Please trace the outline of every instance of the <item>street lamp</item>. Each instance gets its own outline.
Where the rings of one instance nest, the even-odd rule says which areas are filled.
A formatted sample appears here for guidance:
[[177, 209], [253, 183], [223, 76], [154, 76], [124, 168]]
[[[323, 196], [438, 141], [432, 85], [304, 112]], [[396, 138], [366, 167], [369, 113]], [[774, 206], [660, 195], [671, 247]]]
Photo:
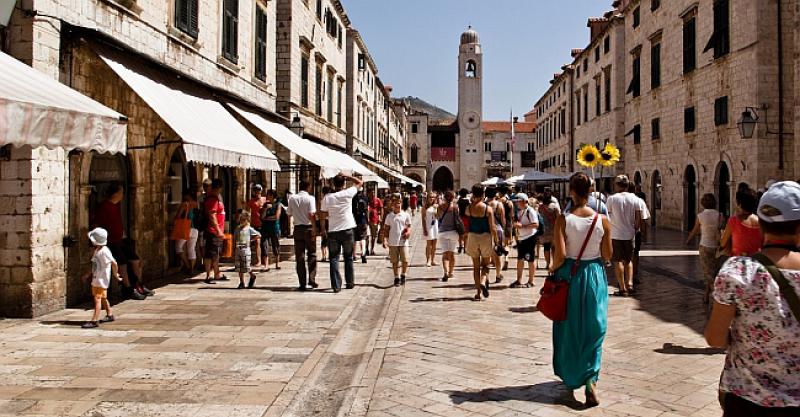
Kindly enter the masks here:
[[752, 139], [756, 125], [759, 119], [758, 115], [754, 108], [748, 107], [742, 113], [740, 118], [737, 123], [738, 130], [742, 139]]
[[298, 136], [302, 138], [304, 133], [304, 125], [298, 113], [297, 115], [295, 115], [291, 122], [290, 126], [290, 130], [291, 130]]

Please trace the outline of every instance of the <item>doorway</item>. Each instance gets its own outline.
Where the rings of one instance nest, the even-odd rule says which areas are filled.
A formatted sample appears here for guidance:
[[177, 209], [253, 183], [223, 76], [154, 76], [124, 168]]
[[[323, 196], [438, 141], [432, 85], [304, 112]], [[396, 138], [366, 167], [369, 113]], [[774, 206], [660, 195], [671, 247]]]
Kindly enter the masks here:
[[696, 174], [694, 166], [690, 165], [686, 167], [684, 175], [684, 209], [685, 217], [684, 221], [685, 230], [690, 231], [694, 226], [696, 221], [697, 207], [697, 193]]
[[731, 177], [729, 169], [726, 162], [722, 161], [717, 165], [715, 180], [715, 190], [718, 202], [719, 202], [719, 210], [726, 218], [730, 216], [731, 212], [731, 194], [730, 187]]
[[661, 197], [662, 185], [660, 173], [658, 170], [655, 170], [652, 175], [651, 184], [651, 223], [653, 227], [657, 227], [658, 218], [658, 214], [661, 209], [662, 201]]
[[433, 177], [432, 185], [433, 191], [442, 192], [448, 191], [452, 191], [454, 187], [454, 178], [452, 173], [447, 167], [441, 166], [443, 167], [438, 168]]

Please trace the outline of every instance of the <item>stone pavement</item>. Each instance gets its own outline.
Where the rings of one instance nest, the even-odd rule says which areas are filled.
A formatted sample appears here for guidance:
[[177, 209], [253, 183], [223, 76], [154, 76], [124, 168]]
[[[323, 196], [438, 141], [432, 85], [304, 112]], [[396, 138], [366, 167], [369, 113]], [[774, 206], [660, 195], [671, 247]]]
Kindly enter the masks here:
[[507, 289], [513, 271], [507, 271], [505, 283], [495, 285], [488, 301], [470, 302], [473, 293], [467, 257], [460, 255], [455, 279], [440, 283], [441, 269], [424, 267], [424, 247], [415, 235], [410, 279], [404, 289], [391, 287], [391, 273], [383, 256], [371, 257], [368, 265], [356, 264], [357, 289], [331, 294], [327, 266], [321, 265], [318, 281], [324, 291], [296, 293], [293, 263], [283, 263], [283, 270], [260, 274], [256, 290], [235, 290], [236, 280], [209, 286], [196, 279], [166, 285], [147, 301], [127, 301], [114, 307], [118, 320], [93, 331], [78, 328], [91, 314], [85, 309], [69, 309], [34, 320], [0, 320], [0, 416], [287, 416], [556, 416], [577, 414], [591, 416], [717, 416], [716, 387], [724, 356], [705, 347], [701, 334], [704, 320], [700, 292], [689, 273], [694, 262], [675, 234], [659, 233], [659, 243], [645, 252], [642, 291], [636, 299], [612, 299], [599, 391], [602, 406], [591, 410], [581, 410], [582, 391], [572, 400], [551, 373], [550, 322], [533, 310], [538, 289]]

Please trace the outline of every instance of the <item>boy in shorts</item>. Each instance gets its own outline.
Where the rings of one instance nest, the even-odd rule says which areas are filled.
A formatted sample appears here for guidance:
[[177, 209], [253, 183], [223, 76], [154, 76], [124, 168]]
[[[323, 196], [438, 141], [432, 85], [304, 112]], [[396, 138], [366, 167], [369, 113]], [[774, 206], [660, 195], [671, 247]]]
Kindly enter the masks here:
[[248, 273], [250, 277], [247, 288], [253, 288], [256, 280], [256, 274], [252, 271], [251, 260], [251, 243], [255, 241], [257, 245], [261, 243], [258, 241], [261, 235], [257, 230], [250, 226], [250, 212], [244, 211], [239, 214], [239, 225], [234, 232], [235, 251], [235, 268], [239, 275], [240, 282], [238, 289], [245, 289], [244, 278], [244, 274]]
[[[408, 240], [410, 236], [411, 228], [411, 219], [408, 213], [402, 210], [402, 202], [400, 198], [393, 198], [391, 204], [392, 212], [387, 215], [384, 224], [383, 247], [389, 249], [389, 255], [394, 275], [394, 286], [404, 285], [408, 268]], [[400, 262], [402, 262], [402, 273], [398, 275]]]
[[525, 262], [528, 262], [529, 270], [529, 276], [528, 281], [523, 287], [528, 288], [533, 287], [537, 264], [536, 249], [536, 233], [539, 226], [539, 217], [535, 209], [529, 206], [528, 196], [524, 193], [518, 193], [515, 200], [518, 211], [518, 218], [513, 225], [518, 234], [519, 240], [518, 246], [517, 277], [516, 281], [509, 286], [511, 288], [518, 288], [523, 286], [521, 281], [523, 275]]
[[[111, 322], [115, 320], [109, 303], [107, 297], [107, 290], [110, 284], [110, 280], [112, 276], [121, 283], [122, 279], [119, 274], [117, 262], [114, 259], [109, 248], [107, 246], [108, 232], [102, 228], [97, 228], [88, 233], [88, 237], [94, 248], [91, 260], [92, 264], [92, 269], [86, 275], [85, 280], [91, 278], [92, 293], [94, 300], [94, 312], [91, 320], [81, 326], [86, 329], [99, 327], [99, 323]], [[105, 308], [107, 316], [99, 321], [100, 311], [103, 308]]]

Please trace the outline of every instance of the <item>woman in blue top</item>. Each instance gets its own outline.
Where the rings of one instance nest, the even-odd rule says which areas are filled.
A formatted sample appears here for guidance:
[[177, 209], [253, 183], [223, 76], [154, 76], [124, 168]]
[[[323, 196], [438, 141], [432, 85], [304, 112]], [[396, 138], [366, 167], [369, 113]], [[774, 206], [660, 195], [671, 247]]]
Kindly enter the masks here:
[[577, 173], [570, 178], [570, 194], [574, 203], [570, 211], [556, 220], [555, 228], [553, 264], [551, 270], [557, 280], [570, 282], [567, 303], [567, 318], [563, 321], [553, 321], [553, 363], [555, 374], [559, 376], [571, 391], [585, 386], [587, 408], [599, 405], [595, 386], [600, 372], [602, 348], [607, 326], [608, 289], [604, 261], [610, 259], [612, 253], [611, 226], [606, 217], [597, 213], [592, 207], [588, 206], [590, 185], [588, 175]]
[[[476, 184], [472, 189], [472, 201], [465, 211], [465, 215], [469, 218], [468, 237], [466, 244], [466, 253], [472, 258], [473, 268], [473, 276], [477, 293], [473, 300], [480, 301], [482, 296], [488, 299], [489, 291], [488, 275], [489, 271], [489, 261], [495, 254], [494, 248], [498, 241], [497, 230], [490, 222], [493, 218], [493, 209], [484, 202], [484, 188]], [[485, 278], [486, 284], [482, 285]]]

